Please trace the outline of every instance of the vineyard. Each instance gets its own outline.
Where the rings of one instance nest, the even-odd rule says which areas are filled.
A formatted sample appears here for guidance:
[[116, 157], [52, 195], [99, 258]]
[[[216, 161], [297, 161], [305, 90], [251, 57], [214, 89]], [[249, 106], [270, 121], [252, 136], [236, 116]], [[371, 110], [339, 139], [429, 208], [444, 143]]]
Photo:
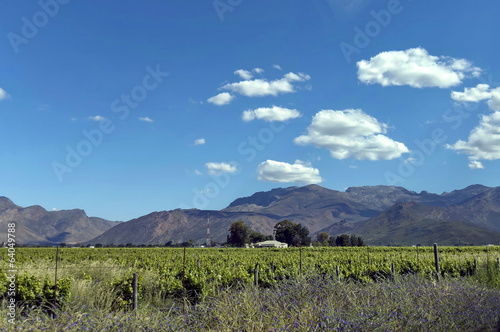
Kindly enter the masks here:
[[[18, 248], [16, 255], [19, 288], [17, 296], [19, 301], [34, 300], [41, 289], [53, 287], [56, 278], [61, 296], [70, 296], [71, 283], [84, 281], [88, 283], [107, 284], [122, 296], [127, 292], [123, 288], [131, 282], [133, 273], [137, 273], [140, 280], [141, 296], [146, 296], [145, 292], [161, 293], [165, 296], [189, 296], [191, 300], [198, 301], [222, 289], [236, 285], [256, 283], [262, 287], [267, 287], [281, 280], [303, 275], [322, 275], [344, 280], [367, 282], [396, 275], [419, 274], [431, 277], [437, 274], [433, 247], [321, 247], [316, 248], [261, 249], [153, 248], [59, 248], [56, 261], [56, 248]], [[440, 275], [453, 277], [474, 275], [479, 266], [497, 266], [500, 258], [500, 246], [483, 247], [439, 247], [440, 261]], [[5, 271], [1, 277], [0, 293], [5, 293], [7, 281]], [[2, 272], [7, 270], [7, 257], [3, 258]], [[130, 300], [125, 296], [124, 301]]]
[[[138, 303], [139, 310], [147, 306], [161, 311], [170, 306], [169, 312], [174, 308], [199, 307], [229, 292], [248, 289], [264, 290], [301, 279], [308, 285], [321, 280], [339, 285], [374, 285], [389, 281], [394, 283], [409, 276], [418, 276], [429, 281], [471, 278], [479, 274], [488, 276], [489, 287], [500, 288], [500, 246], [485, 246], [481, 247], [439, 247], [439, 263], [437, 267], [434, 247], [314, 247], [275, 249], [196, 248], [16, 248], [15, 262], [16, 266], [15, 297], [18, 313], [24, 316], [29, 312], [38, 310], [47, 315], [70, 309], [80, 312], [81, 308], [92, 308], [99, 312], [118, 313], [132, 312], [133, 304]], [[8, 251], [4, 251], [0, 268], [0, 292], [4, 306], [11, 283]]]

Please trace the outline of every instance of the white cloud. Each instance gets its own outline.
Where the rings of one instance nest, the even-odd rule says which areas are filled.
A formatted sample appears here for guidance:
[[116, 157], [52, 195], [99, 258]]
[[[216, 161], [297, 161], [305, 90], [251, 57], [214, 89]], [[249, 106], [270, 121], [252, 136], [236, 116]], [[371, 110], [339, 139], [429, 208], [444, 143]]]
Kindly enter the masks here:
[[298, 110], [279, 107], [277, 106], [273, 106], [268, 108], [258, 108], [254, 110], [250, 110], [244, 111], [242, 115], [242, 119], [247, 122], [256, 119], [261, 119], [268, 122], [275, 121], [284, 121], [296, 118], [301, 116], [301, 114]]
[[480, 161], [476, 160], [470, 160], [468, 167], [471, 169], [484, 169], [484, 167], [482, 163]]
[[140, 117], [139, 120], [144, 122], [148, 122], [150, 123], [154, 122], [154, 120], [148, 117]]
[[3, 100], [9, 98], [9, 95], [8, 94], [4, 89], [0, 88], [0, 100]]
[[431, 56], [424, 48], [413, 48], [403, 51], [394, 51], [382, 52], [368, 60], [362, 60], [357, 63], [358, 71], [358, 79], [365, 84], [373, 84], [377, 83], [385, 86], [398, 85], [396, 86], [407, 85], [417, 88], [430, 87], [435, 87], [446, 88], [460, 84], [464, 78], [471, 77], [479, 77], [481, 69], [472, 65], [472, 63], [464, 59], [459, 59], [443, 56]]
[[301, 73], [296, 74], [292, 72], [285, 74], [283, 78], [272, 81], [268, 81], [263, 79], [246, 80], [234, 83], [224, 85], [221, 89], [229, 90], [235, 93], [250, 97], [270, 96], [268, 95], [276, 96], [279, 94], [295, 92], [294, 82], [300, 82], [309, 80], [311, 76]]
[[289, 164], [284, 162], [280, 162], [272, 160], [268, 160], [259, 164], [257, 170], [259, 180], [284, 183], [287, 182], [298, 182], [311, 184], [312, 183], [320, 183], [322, 180], [318, 169], [312, 167], [311, 164], [298, 160], [296, 160], [294, 164]]
[[349, 109], [345, 110], [323, 110], [317, 113], [313, 118], [312, 122], [307, 129], [307, 134], [295, 138], [294, 143], [301, 145], [313, 145], [320, 148], [325, 148], [329, 150], [332, 157], [338, 159], [354, 158], [360, 160], [388, 160], [400, 157], [401, 154], [409, 152], [408, 148], [402, 143], [395, 141], [384, 135], [387, 131], [387, 125], [370, 116], [359, 109]]
[[418, 159], [413, 157], [410, 157], [406, 159], [405, 158], [404, 163], [409, 164], [414, 164], [416, 163]]
[[490, 109], [496, 111], [500, 111], [500, 88], [490, 89], [490, 86], [487, 84], [479, 84], [475, 87], [469, 88], [465, 88], [463, 92], [451, 91], [451, 98], [456, 101], [463, 102], [478, 102], [483, 100], [487, 100], [487, 103]]
[[482, 115], [479, 125], [471, 131], [467, 141], [459, 140], [455, 143], [451, 145], [449, 144], [445, 145], [446, 148], [468, 155], [470, 160], [493, 160], [500, 159], [500, 111], [496, 111], [489, 115]]
[[212, 174], [216, 175], [224, 173], [234, 173], [238, 170], [237, 169], [236, 165], [222, 162], [209, 162], [205, 164], [205, 165], [209, 173]]
[[194, 171], [196, 175], [203, 175], [203, 173], [198, 170], [196, 170]]
[[204, 138], [198, 138], [200, 139], [196, 139], [193, 143], [195, 145], [204, 145], [206, 142]]
[[258, 74], [262, 74], [264, 71], [264, 69], [260, 68], [256, 68], [252, 69], [252, 71]]
[[106, 120], [106, 118], [102, 116], [98, 115], [95, 116], [91, 116], [88, 118], [94, 121], [102, 121]]
[[253, 78], [253, 74], [249, 71], [241, 69], [239, 69], [233, 72], [235, 73], [233, 74], [237, 75], [246, 80]]
[[209, 102], [216, 105], [225, 105], [230, 103], [234, 98], [234, 96], [227, 92], [224, 92], [208, 99], [206, 100]]
[[496, 88], [491, 91], [491, 97], [488, 101], [488, 105], [490, 109], [496, 111], [500, 111], [500, 88]]
[[273, 68], [280, 70], [282, 70], [282, 67], [281, 69], [280, 65], [275, 64], [274, 63]]

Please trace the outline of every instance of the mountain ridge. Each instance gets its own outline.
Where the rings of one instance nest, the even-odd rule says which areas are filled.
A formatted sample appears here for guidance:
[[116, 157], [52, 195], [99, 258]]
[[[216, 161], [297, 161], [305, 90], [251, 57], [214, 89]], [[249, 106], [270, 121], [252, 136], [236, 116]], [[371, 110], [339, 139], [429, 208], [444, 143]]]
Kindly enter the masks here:
[[7, 242], [7, 223], [16, 223], [15, 234], [17, 244], [42, 245], [53, 245], [61, 243], [75, 244], [87, 241], [101, 234], [116, 225], [116, 222], [96, 217], [88, 217], [83, 209], [78, 209], [51, 211], [48, 211], [39, 205], [34, 205], [26, 207], [21, 207], [15, 204], [9, 199], [2, 196], [0, 199], [0, 225], [3, 225], [0, 230], [0, 237], [2, 242]]
[[[285, 219], [300, 223], [308, 228], [313, 235], [325, 230], [334, 236], [344, 232], [352, 233], [356, 231], [368, 235], [374, 231], [372, 226], [377, 225], [377, 216], [394, 206], [404, 207], [407, 212], [390, 218], [395, 228], [412, 228], [408, 221], [422, 220], [424, 215], [429, 225], [447, 225], [453, 233], [455, 227], [463, 231], [456, 233], [465, 237], [463, 242], [458, 241], [459, 235], [442, 242], [446, 237], [445, 233], [439, 238], [443, 244], [472, 243], [481, 243], [494, 239], [500, 229], [500, 222], [496, 219], [496, 213], [500, 213], [500, 199], [495, 195], [485, 193], [497, 189], [479, 185], [474, 185], [447, 193], [437, 194], [425, 192], [417, 193], [401, 187], [387, 186], [374, 186], [352, 187], [343, 192], [322, 187], [318, 185], [309, 185], [300, 187], [275, 188], [269, 191], [258, 192], [248, 196], [235, 199], [225, 208], [219, 211], [191, 210], [164, 211], [161, 218], [140, 217], [126, 223], [120, 229], [120, 238], [113, 236], [117, 229], [111, 229], [88, 243], [117, 244], [117, 240], [138, 245], [141, 241], [151, 244], [160, 244], [172, 240], [180, 242], [192, 240], [200, 244], [206, 241], [207, 221], [210, 219], [212, 241], [225, 242], [229, 226], [233, 221], [242, 220], [253, 229], [267, 235], [271, 234], [275, 223]], [[422, 231], [419, 239], [406, 232], [399, 232], [400, 236], [389, 241], [387, 237], [373, 238], [373, 244], [384, 242], [393, 244], [415, 242], [429, 242], [421, 237], [429, 236], [430, 232]], [[148, 234], [148, 227], [140, 226], [154, 221], [157, 230], [159, 226], [169, 230], [159, 235]], [[463, 216], [470, 217], [474, 212], [479, 216], [474, 222], [463, 220]], [[481, 203], [489, 208], [478, 214], [476, 206]], [[469, 205], [460, 206], [455, 203], [470, 201]], [[185, 227], [172, 225], [181, 220]], [[142, 229], [143, 233], [139, 242], [137, 235]], [[439, 230], [442, 234], [447, 229], [440, 226]], [[482, 198], [472, 199], [480, 195], [486, 195]], [[422, 209], [426, 211], [423, 215], [419, 214]], [[175, 216], [172, 211], [177, 211]]]
[[6, 197], [0, 197], [0, 222], [19, 219], [17, 227], [25, 234], [27, 243], [42, 244], [53, 244], [58, 242], [94, 244], [164, 244], [168, 242], [183, 242], [192, 240], [201, 245], [207, 240], [207, 224], [210, 219], [211, 241], [225, 242], [230, 224], [235, 221], [243, 219], [252, 229], [270, 236], [277, 222], [287, 219], [307, 227], [312, 235], [325, 231], [334, 236], [344, 233], [355, 233], [366, 238], [366, 244], [404, 244], [427, 243], [432, 238], [438, 238], [442, 244], [476, 243], [483, 244], [487, 241], [491, 242], [497, 236], [500, 242], [500, 187], [488, 187], [481, 185], [472, 185], [462, 189], [437, 194], [424, 191], [419, 193], [395, 186], [372, 186], [350, 187], [343, 191], [334, 190], [315, 185], [308, 185], [299, 187], [276, 188], [233, 200], [226, 208], [219, 210], [178, 209], [167, 211], [156, 211], [125, 222], [112, 222], [96, 217], [88, 217], [83, 209], [48, 211], [37, 205], [25, 208], [19, 207]]

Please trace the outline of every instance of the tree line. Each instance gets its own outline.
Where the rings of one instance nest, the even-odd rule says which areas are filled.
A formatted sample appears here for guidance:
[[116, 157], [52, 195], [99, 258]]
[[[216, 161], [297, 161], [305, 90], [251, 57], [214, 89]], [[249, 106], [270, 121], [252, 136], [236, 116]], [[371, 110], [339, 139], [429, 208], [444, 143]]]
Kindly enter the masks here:
[[231, 224], [229, 229], [229, 233], [227, 237], [227, 245], [237, 247], [243, 247], [247, 244], [260, 242], [268, 240], [273, 240], [273, 238], [277, 241], [286, 243], [290, 246], [296, 247], [313, 245], [318, 246], [364, 246], [365, 244], [361, 237], [354, 235], [343, 234], [335, 237], [325, 232], [318, 233], [316, 241], [312, 241], [307, 227], [288, 220], [283, 220], [276, 224], [273, 231], [274, 237], [270, 235], [264, 235], [252, 229], [242, 221], [236, 221]]

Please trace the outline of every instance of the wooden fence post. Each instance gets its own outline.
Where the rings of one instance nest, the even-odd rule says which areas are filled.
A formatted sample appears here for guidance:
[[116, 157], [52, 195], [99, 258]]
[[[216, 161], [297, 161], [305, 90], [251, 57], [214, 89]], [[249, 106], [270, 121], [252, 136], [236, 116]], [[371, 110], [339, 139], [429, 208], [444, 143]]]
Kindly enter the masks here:
[[441, 272], [440, 267], [439, 254], [438, 250], [438, 246], [435, 242], [434, 245], [434, 252], [435, 264], [435, 268], [437, 276], [438, 281], [439, 280]]
[[59, 250], [59, 246], [58, 244], [56, 248], [55, 267], [54, 286], [54, 295], [53, 304], [54, 312], [52, 312], [52, 314], [54, 318], [56, 317], [55, 310], [57, 307], [57, 294], [58, 286], [57, 288], [58, 274], [58, 268]]
[[258, 287], [259, 271], [258, 264], [256, 264], [254, 270], [254, 286], [257, 287]]
[[340, 272], [340, 268], [337, 264], [336, 269], [336, 273], [337, 281], [339, 281], [340, 283], [341, 279]]
[[299, 275], [302, 275], [302, 247], [300, 247], [299, 250], [300, 255], [299, 268]]
[[395, 263], [393, 263], [395, 262], [391, 263], [391, 271], [393, 280], [397, 279], [396, 278], [396, 276]]
[[133, 273], [132, 285], [133, 291], [133, 299], [132, 308], [133, 310], [137, 310], [138, 308], [138, 277], [137, 273]]

